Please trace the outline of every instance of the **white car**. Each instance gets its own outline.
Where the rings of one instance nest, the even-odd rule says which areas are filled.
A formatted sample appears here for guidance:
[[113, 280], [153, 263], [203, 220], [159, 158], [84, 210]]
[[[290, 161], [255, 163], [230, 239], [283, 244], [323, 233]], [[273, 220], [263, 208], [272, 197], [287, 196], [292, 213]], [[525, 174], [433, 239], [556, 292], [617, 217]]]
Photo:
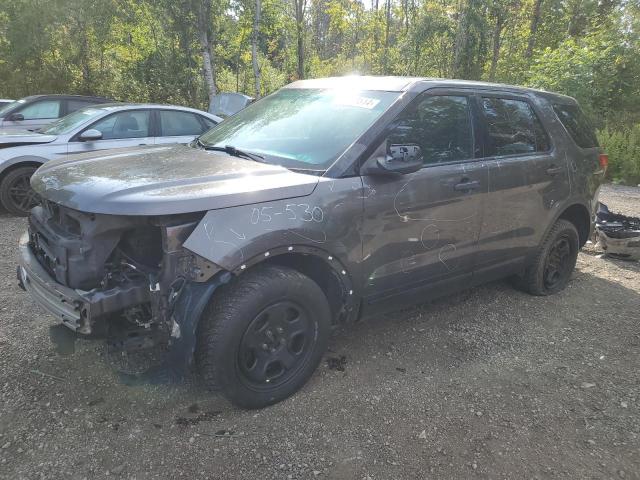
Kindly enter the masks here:
[[0, 130], [0, 203], [11, 214], [25, 216], [38, 201], [30, 186], [30, 178], [39, 166], [50, 160], [64, 158], [69, 155], [100, 150], [127, 147], [190, 142], [203, 133], [217, 125], [222, 119], [206, 112], [185, 107], [147, 104], [104, 104], [83, 108], [37, 131]]

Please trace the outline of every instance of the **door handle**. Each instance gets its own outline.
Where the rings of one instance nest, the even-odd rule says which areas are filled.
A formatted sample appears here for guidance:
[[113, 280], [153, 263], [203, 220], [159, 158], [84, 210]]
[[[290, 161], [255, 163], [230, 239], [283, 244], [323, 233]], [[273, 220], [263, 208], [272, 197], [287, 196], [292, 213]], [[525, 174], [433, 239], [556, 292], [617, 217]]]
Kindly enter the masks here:
[[138, 144], [138, 146], [145, 146], [149, 144], [146, 143], [142, 143]]
[[464, 181], [453, 186], [454, 190], [459, 191], [464, 191], [475, 190], [479, 188], [480, 186], [480, 182], [478, 181]]
[[558, 167], [552, 166], [546, 170], [546, 173], [549, 175], [555, 175], [560, 173], [564, 170], [563, 169], [562, 167]]

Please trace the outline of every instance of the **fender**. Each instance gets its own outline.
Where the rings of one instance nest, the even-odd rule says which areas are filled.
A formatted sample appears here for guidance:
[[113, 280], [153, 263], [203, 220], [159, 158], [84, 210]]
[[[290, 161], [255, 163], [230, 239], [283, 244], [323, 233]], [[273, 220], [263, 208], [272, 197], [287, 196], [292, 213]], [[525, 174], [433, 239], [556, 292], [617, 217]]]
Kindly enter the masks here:
[[312, 193], [306, 196], [218, 209], [208, 211], [182, 246], [213, 263], [222, 269], [236, 275], [264, 261], [275, 261], [288, 264], [317, 281], [318, 277], [328, 272], [340, 281], [341, 311], [333, 313], [346, 318], [353, 318], [360, 293], [355, 286], [363, 285], [361, 272], [362, 250], [362, 228], [364, 201], [362, 178], [358, 177], [341, 178], [337, 179], [321, 177], [318, 185]]
[[[560, 203], [561, 207], [556, 208], [550, 221], [547, 225], [540, 239], [541, 243], [553, 226], [563, 215], [566, 212], [571, 208], [575, 206], [579, 206], [584, 208], [588, 214], [590, 227], [589, 232], [589, 236], [594, 224], [594, 215], [591, 211], [587, 203], [580, 199], [575, 197], [571, 197], [566, 201], [561, 204]], [[530, 255], [530, 258], [534, 253], [533, 251]]]
[[362, 181], [360, 177], [337, 179], [322, 178], [315, 190], [307, 196], [212, 210], [207, 212], [182, 246], [187, 249], [212, 262], [227, 271], [238, 273], [259, 262], [275, 255], [302, 253], [316, 255], [336, 265], [334, 269], [344, 276], [348, 275], [351, 283], [358, 285], [359, 264], [362, 258], [362, 248], [361, 227], [363, 211]]
[[20, 164], [24, 164], [28, 163], [33, 164], [35, 163], [41, 165], [48, 161], [48, 160], [42, 157], [31, 155], [22, 155], [24, 156], [13, 157], [7, 160], [0, 163], [0, 176], [4, 174], [7, 170], [16, 165]]

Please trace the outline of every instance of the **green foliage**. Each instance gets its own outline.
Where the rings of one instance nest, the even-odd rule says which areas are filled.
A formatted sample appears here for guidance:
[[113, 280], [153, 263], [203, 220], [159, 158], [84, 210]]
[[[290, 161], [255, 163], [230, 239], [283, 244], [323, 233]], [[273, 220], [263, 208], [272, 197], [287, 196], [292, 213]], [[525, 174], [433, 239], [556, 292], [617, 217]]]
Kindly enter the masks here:
[[613, 181], [632, 185], [636, 185], [640, 184], [640, 123], [631, 127], [617, 130], [604, 129], [597, 132], [598, 139], [602, 147], [609, 157], [609, 164], [607, 175]]
[[[577, 98], [602, 131], [621, 132], [640, 120], [640, 4], [638, 0], [298, 0], [305, 5], [302, 36], [305, 76], [312, 77], [357, 73], [469, 78], [525, 85], [561, 92]], [[211, 17], [204, 20], [212, 44], [214, 79], [219, 90], [255, 94], [251, 49], [256, 0], [0, 0], [0, 97], [18, 98], [33, 93], [59, 92], [100, 94], [120, 100], [175, 103], [205, 108], [209, 97], [203, 74], [203, 50], [198, 36], [202, 1], [212, 2]], [[293, 0], [262, 0], [257, 52], [262, 94], [269, 93], [298, 77], [298, 41]]]

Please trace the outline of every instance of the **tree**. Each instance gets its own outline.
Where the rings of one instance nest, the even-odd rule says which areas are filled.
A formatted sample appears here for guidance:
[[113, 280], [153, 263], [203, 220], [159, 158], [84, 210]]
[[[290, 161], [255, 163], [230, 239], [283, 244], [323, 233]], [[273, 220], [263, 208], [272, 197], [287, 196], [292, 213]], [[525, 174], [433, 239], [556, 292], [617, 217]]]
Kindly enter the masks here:
[[255, 98], [260, 98], [261, 94], [260, 75], [260, 70], [258, 62], [258, 41], [260, 20], [261, 8], [261, 0], [255, 0], [255, 6], [252, 41], [252, 61], [255, 83]]
[[305, 79], [305, 64], [304, 41], [304, 27], [306, 4], [306, 0], [293, 0], [294, 7], [297, 47], [297, 79]]
[[207, 89], [209, 101], [209, 106], [212, 102], [217, 92], [215, 73], [215, 69], [212, 48], [212, 41], [213, 35], [211, 27], [211, 20], [212, 0], [191, 0], [197, 2], [194, 9], [197, 13], [197, 20], [198, 38], [200, 43], [203, 66], [203, 74]]

